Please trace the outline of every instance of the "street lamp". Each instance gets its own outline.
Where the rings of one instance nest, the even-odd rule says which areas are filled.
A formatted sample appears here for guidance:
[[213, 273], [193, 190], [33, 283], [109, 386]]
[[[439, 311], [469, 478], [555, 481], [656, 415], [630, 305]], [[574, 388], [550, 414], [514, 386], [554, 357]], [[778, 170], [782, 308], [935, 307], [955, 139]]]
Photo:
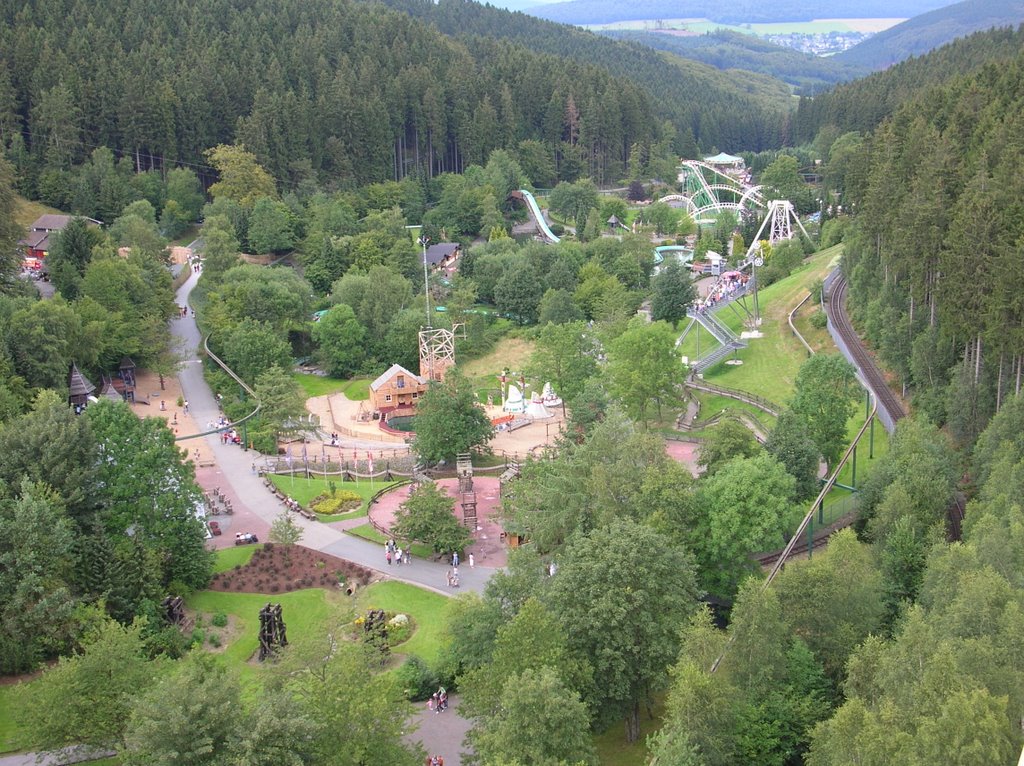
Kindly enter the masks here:
[[429, 329], [432, 325], [430, 312], [429, 287], [426, 251], [431, 238], [425, 235], [421, 235], [417, 241], [422, 246], [423, 256], [424, 283], [426, 306], [426, 314], [427, 320], [426, 325]]

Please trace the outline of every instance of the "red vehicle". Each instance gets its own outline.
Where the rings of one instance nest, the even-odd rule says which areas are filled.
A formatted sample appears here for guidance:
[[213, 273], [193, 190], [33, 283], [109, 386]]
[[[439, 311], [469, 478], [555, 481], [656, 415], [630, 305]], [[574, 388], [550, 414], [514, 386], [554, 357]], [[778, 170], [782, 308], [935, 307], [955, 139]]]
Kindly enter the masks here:
[[210, 531], [213, 536], [218, 536], [222, 534], [222, 531], [217, 521], [208, 521], [208, 527]]

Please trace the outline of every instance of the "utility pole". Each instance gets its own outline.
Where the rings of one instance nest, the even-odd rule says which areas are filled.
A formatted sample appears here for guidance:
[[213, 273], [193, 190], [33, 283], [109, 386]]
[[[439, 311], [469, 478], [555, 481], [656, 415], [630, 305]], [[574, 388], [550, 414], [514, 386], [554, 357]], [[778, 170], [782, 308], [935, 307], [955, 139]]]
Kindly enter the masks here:
[[431, 239], [425, 235], [421, 235], [418, 239], [418, 243], [422, 246], [425, 296], [426, 304], [426, 328], [432, 328], [432, 320], [430, 312], [429, 287], [428, 272], [426, 253], [427, 247]]

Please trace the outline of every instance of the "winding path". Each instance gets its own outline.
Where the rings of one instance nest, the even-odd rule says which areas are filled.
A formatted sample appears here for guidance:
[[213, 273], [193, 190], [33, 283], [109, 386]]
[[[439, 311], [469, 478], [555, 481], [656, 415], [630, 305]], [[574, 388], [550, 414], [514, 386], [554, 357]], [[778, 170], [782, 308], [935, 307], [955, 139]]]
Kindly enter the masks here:
[[[296, 521], [304, 530], [302, 545], [349, 560], [398, 580], [428, 588], [446, 595], [453, 593], [445, 587], [447, 565], [418, 559], [413, 566], [402, 568], [400, 577], [394, 567], [388, 569], [384, 560], [381, 546], [346, 534], [320, 522], [297, 517]], [[266, 487], [261, 478], [253, 474], [251, 467], [255, 455], [231, 444], [223, 444], [215, 434], [202, 437], [215, 458], [222, 482], [228, 484], [240, 503], [269, 525], [282, 511], [281, 503]], [[172, 333], [179, 341], [182, 355], [179, 376], [184, 397], [189, 401], [195, 422], [204, 423], [217, 420], [221, 414], [214, 395], [204, 379], [201, 352], [201, 336], [194, 318], [189, 316], [171, 323]], [[484, 567], [460, 568], [462, 591], [470, 590], [481, 592], [492, 571]], [[176, 294], [177, 305], [186, 305], [200, 275], [193, 273]]]

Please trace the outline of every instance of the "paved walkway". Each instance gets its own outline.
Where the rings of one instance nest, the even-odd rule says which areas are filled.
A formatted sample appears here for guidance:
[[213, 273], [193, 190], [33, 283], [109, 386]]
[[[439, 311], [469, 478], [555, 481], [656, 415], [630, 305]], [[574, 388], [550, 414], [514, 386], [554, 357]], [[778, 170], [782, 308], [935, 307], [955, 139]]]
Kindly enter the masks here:
[[[387, 575], [393, 579], [410, 582], [451, 596], [451, 591], [446, 588], [447, 565], [426, 561], [417, 561], [415, 565], [401, 571], [401, 577], [393, 566], [387, 571], [381, 546], [346, 534], [325, 524], [298, 516], [295, 521], [304, 528], [303, 545], [356, 563]], [[201, 438], [213, 455], [220, 472], [220, 485], [229, 484], [233, 497], [249, 511], [269, 525], [282, 511], [282, 505], [265, 486], [261, 478], [252, 473], [251, 466], [259, 454], [232, 444], [222, 444], [219, 437], [215, 434]], [[203, 376], [201, 350], [202, 340], [194, 318], [190, 316], [171, 323], [172, 332], [181, 342], [182, 363], [179, 374], [183, 395], [189, 402], [194, 422], [201, 424], [217, 420], [220, 416], [218, 404]], [[482, 591], [492, 569], [460, 567], [461, 591]], [[193, 273], [176, 295], [177, 305], [186, 305], [200, 275]], [[179, 445], [191, 451], [196, 440], [185, 440]], [[345, 443], [345, 446], [361, 447], [364, 445]]]
[[445, 766], [462, 766], [461, 756], [462, 744], [470, 727], [470, 722], [458, 715], [459, 695], [453, 694], [449, 698], [449, 709], [441, 713], [432, 712], [427, 707], [427, 702], [417, 703], [423, 707], [411, 718], [417, 725], [417, 730], [406, 737], [408, 741], [421, 743], [429, 755], [438, 755], [443, 757]]

